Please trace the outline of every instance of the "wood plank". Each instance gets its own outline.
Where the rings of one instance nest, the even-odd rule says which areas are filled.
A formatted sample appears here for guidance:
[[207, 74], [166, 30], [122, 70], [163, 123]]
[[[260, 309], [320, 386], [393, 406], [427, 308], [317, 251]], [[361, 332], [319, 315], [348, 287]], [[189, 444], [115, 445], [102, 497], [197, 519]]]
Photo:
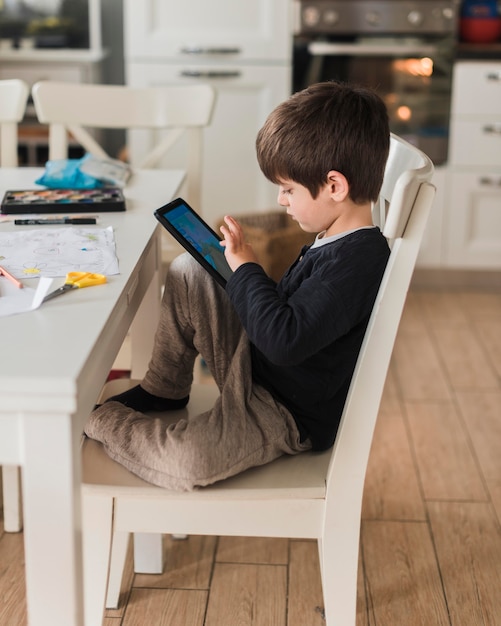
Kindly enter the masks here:
[[185, 540], [175, 540], [169, 535], [164, 535], [165, 566], [163, 574], [135, 574], [133, 587], [170, 588], [197, 589], [208, 589], [216, 545], [216, 537], [208, 536], [190, 536]]
[[441, 324], [434, 324], [433, 333], [436, 340], [436, 345], [445, 367], [449, 381], [454, 389], [483, 389], [496, 388], [498, 384], [498, 378], [483, 348], [479, 342], [475, 334], [469, 326], [453, 326]]
[[289, 540], [285, 538], [245, 537], [220, 537], [218, 543], [216, 558], [216, 562], [237, 563], [270, 564], [282, 564], [286, 565], [288, 562]]
[[501, 380], [501, 336], [499, 319], [491, 318], [484, 318], [474, 322], [473, 327], [480, 341], [492, 367], [493, 367], [499, 380]]
[[[27, 611], [25, 595], [24, 550], [22, 533], [4, 533], [3, 518], [0, 522], [0, 625], [5, 626], [27, 626]], [[49, 563], [47, 569], [50, 576]]]
[[216, 563], [212, 581], [205, 626], [285, 626], [286, 620], [287, 588], [286, 584], [287, 574], [287, 566], [277, 565], [232, 564]]
[[449, 387], [436, 351], [428, 332], [399, 332], [395, 344], [393, 355], [396, 373], [403, 398], [407, 400], [445, 400], [450, 398]]
[[463, 305], [460, 292], [450, 292], [446, 291], [442, 292], [436, 291], [431, 292], [418, 292], [417, 297], [420, 307], [420, 312], [428, 326], [443, 323], [453, 326], [463, 326], [468, 324], [469, 318], [467, 311]]
[[208, 592], [200, 590], [140, 589], [133, 589], [122, 624], [122, 626], [142, 626], [149, 624], [156, 626], [171, 626], [175, 624], [181, 626], [203, 626]]
[[478, 320], [485, 317], [501, 319], [501, 294], [495, 292], [471, 291], [468, 291], [459, 293], [460, 305], [470, 319], [474, 319]]
[[487, 487], [490, 494], [492, 503], [494, 507], [500, 526], [501, 524], [501, 477], [493, 479], [486, 479]]
[[453, 404], [446, 402], [408, 402], [405, 406], [421, 483], [425, 499], [456, 499], [484, 501], [488, 498], [475, 458], [472, 454], [468, 436]]
[[291, 541], [290, 546], [288, 608], [288, 617], [287, 626], [324, 626], [323, 613], [324, 607], [317, 541]]
[[457, 393], [459, 410], [465, 421], [469, 435], [474, 447], [478, 462], [486, 479], [498, 479], [501, 475], [501, 391], [482, 393], [478, 392], [464, 393]]
[[368, 519], [421, 520], [427, 518], [419, 487], [417, 474], [410, 447], [400, 405], [389, 411], [383, 407], [378, 417], [369, 459], [364, 489], [362, 517]]
[[428, 502], [431, 524], [450, 613], [452, 626], [496, 626], [501, 623], [501, 570], [499, 566], [501, 559], [501, 535], [498, 522], [490, 504], [484, 503], [450, 502]]
[[[421, 522], [413, 522], [363, 521], [362, 536], [370, 619], [374, 624], [388, 626], [450, 626], [442, 589], [439, 572], [429, 531], [428, 525]], [[461, 626], [471, 626], [468, 622], [464, 621]]]

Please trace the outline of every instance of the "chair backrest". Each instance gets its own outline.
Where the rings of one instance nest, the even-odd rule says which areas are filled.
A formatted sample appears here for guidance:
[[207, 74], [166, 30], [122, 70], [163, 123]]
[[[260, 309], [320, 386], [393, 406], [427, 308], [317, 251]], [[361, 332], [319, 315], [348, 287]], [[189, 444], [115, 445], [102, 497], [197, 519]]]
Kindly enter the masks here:
[[137, 162], [130, 163], [133, 167], [146, 168], [155, 167], [183, 133], [188, 135], [187, 176], [187, 200], [200, 208], [200, 183], [202, 163], [203, 127], [210, 125], [216, 97], [214, 89], [209, 85], [204, 84], [141, 88], [119, 85], [78, 84], [53, 81], [40, 81], [33, 86], [32, 95], [39, 123], [49, 124], [49, 160], [67, 158], [69, 134], [88, 152], [99, 158], [110, 157], [96, 139], [95, 129], [148, 129], [156, 133], [154, 147]]
[[[392, 135], [389, 156], [386, 167], [384, 180], [378, 204], [382, 209], [383, 232], [391, 245], [391, 254], [382, 280], [357, 362], [330, 461], [327, 477], [327, 498], [334, 506], [353, 501], [353, 494], [361, 495], [378, 411], [394, 343], [423, 234], [435, 193], [435, 187], [431, 184], [434, 168], [430, 159], [423, 153], [397, 136]], [[361, 497], [358, 507], [352, 506], [353, 523], [360, 524]], [[329, 492], [336, 494], [335, 499], [329, 499]]]
[[29, 92], [29, 87], [24, 81], [17, 79], [7, 79], [5, 80], [0, 80], [0, 166], [5, 167], [16, 167], [18, 164], [18, 124], [23, 118], [25, 113]]

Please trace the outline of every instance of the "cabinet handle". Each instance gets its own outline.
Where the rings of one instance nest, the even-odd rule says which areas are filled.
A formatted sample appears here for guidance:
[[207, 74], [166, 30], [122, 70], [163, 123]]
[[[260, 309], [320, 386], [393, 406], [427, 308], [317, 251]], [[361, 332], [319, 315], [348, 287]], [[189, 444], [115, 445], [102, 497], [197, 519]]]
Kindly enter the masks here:
[[241, 72], [236, 70], [209, 70], [205, 71], [199, 70], [184, 70], [180, 72], [180, 76], [190, 78], [202, 78], [215, 79], [224, 78], [222, 79], [231, 78], [237, 78], [241, 76]]
[[487, 125], [483, 127], [483, 131], [488, 134], [497, 134], [501, 135], [501, 123], [496, 123], [488, 125]]
[[216, 55], [223, 54], [221, 55], [232, 54], [241, 54], [241, 49], [237, 47], [210, 47], [193, 46], [189, 47], [185, 47], [181, 48], [181, 54], [198, 55], [203, 55], [207, 54], [212, 55]]
[[487, 73], [487, 80], [496, 82], [500, 82], [501, 80], [501, 72], [497, 71], [498, 72], [491, 72]]
[[488, 187], [496, 186], [500, 186], [501, 188], [501, 178], [495, 179], [497, 178], [487, 177], [481, 177], [479, 180], [480, 185], [483, 186], [490, 186]]

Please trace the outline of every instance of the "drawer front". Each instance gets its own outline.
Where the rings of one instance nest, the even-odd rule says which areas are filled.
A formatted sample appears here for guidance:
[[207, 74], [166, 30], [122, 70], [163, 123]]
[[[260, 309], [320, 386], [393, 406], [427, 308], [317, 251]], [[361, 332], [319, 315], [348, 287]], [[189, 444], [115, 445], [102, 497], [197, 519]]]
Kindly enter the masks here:
[[469, 165], [495, 167], [501, 167], [501, 112], [497, 117], [484, 120], [463, 120], [455, 121], [452, 130], [450, 145], [450, 160], [452, 165]]
[[455, 65], [453, 77], [452, 112], [454, 116], [472, 115], [476, 116], [489, 115], [499, 115], [501, 111], [501, 62], [460, 62]]
[[501, 269], [501, 178], [500, 174], [488, 170], [484, 173], [478, 174], [459, 172], [451, 174], [448, 222], [446, 231], [447, 235], [447, 244], [446, 265], [457, 268], [497, 270]]
[[48, 64], [43, 64], [39, 66], [32, 64], [28, 65], [20, 64], [10, 66], [2, 67], [0, 71], [0, 79], [11, 79], [15, 78], [23, 80], [31, 86], [38, 81], [43, 80], [50, 80], [66, 82], [83, 82], [82, 72], [79, 66], [65, 67], [52, 67]]

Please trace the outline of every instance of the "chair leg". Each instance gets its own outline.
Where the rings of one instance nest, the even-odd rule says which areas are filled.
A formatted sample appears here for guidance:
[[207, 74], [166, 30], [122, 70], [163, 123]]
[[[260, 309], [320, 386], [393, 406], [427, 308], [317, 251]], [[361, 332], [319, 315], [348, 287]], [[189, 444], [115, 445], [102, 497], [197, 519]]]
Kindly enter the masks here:
[[118, 608], [119, 599], [125, 563], [130, 537], [130, 533], [126, 532], [121, 532], [115, 531], [113, 535], [109, 571], [108, 586], [106, 600], [106, 608]]
[[134, 533], [134, 571], [137, 573], [160, 574], [164, 571], [163, 548], [163, 538], [162, 534], [154, 533]]
[[108, 572], [111, 549], [113, 518], [113, 498], [109, 497], [84, 494], [82, 504], [83, 532], [84, 591], [84, 626], [102, 626], [108, 578]]
[[351, 533], [340, 541], [338, 536], [336, 541], [327, 534], [318, 542], [320, 557], [320, 566], [322, 582], [326, 626], [356, 626], [358, 556], [359, 544], [358, 534]]
[[4, 523], [4, 530], [7, 532], [20, 532], [22, 529], [22, 511], [21, 494], [20, 467], [13, 465], [2, 465], [2, 472], [3, 505]]

